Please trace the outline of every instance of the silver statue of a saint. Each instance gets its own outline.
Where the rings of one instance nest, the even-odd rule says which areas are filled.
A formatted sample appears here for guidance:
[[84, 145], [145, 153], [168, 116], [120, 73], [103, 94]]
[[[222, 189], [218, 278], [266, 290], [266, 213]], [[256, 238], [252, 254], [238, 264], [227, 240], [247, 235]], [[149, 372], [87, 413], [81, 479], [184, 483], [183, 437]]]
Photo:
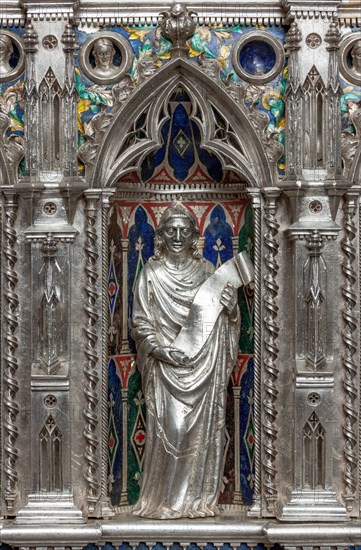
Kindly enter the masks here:
[[[222, 473], [226, 408], [227, 385], [237, 357], [240, 322], [236, 287], [223, 279], [221, 292], [215, 294], [203, 284], [212, 277], [215, 267], [201, 256], [197, 248], [199, 233], [196, 220], [188, 210], [179, 204], [165, 210], [157, 229], [154, 255], [141, 271], [135, 293], [132, 326], [132, 334], [137, 346], [138, 358], [147, 410], [147, 436], [140, 498], [133, 512], [142, 517], [162, 519], [206, 517], [216, 515]], [[191, 315], [192, 305], [203, 286], [207, 299], [221, 304], [220, 311], [213, 320], [210, 331], [195, 354], [185, 346], [176, 347], [174, 343], [182, 328], [187, 329], [187, 321], [198, 318]], [[195, 326], [193, 330], [203, 332], [203, 327]]]

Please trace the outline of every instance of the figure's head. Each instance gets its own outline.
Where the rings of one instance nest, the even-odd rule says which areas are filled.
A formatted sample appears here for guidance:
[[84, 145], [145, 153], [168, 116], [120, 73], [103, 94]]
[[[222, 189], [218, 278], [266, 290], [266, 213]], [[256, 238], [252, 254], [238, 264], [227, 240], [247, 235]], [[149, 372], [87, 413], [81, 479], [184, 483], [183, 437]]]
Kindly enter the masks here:
[[13, 49], [12, 41], [10, 37], [4, 34], [0, 34], [0, 60], [3, 62], [8, 63], [10, 59]]
[[355, 43], [351, 50], [351, 54], [353, 67], [356, 72], [361, 73], [361, 39], [360, 39], [355, 42]]
[[154, 258], [158, 259], [162, 258], [165, 254], [170, 253], [174, 255], [190, 255], [198, 259], [202, 258], [197, 247], [197, 243], [199, 236], [199, 231], [196, 220], [192, 213], [180, 204], [177, 204], [168, 208], [163, 214], [156, 231], [155, 250]]
[[93, 49], [93, 53], [97, 68], [103, 69], [109, 69], [112, 65], [113, 60], [115, 53], [115, 49], [111, 40], [107, 38], [99, 38], [95, 43]]

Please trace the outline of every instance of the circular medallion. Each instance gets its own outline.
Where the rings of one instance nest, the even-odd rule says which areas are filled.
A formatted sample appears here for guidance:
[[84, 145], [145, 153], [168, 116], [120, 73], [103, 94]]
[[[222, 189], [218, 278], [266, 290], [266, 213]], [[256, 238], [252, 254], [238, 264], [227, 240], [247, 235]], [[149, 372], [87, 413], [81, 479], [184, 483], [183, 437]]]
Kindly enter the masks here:
[[50, 408], [56, 406], [57, 402], [57, 398], [53, 395], [49, 394], [44, 399], [44, 403], [46, 407]]
[[49, 201], [44, 204], [43, 210], [46, 215], [51, 215], [51, 216], [55, 214], [57, 210], [57, 207], [55, 203]]
[[313, 49], [317, 49], [321, 44], [322, 43], [322, 39], [320, 35], [316, 33], [310, 33], [306, 38], [306, 44], [309, 48]]
[[25, 61], [22, 41], [19, 36], [7, 30], [1, 29], [0, 40], [0, 82], [8, 82], [16, 79], [24, 70]]
[[274, 79], [276, 75], [280, 73], [284, 64], [284, 51], [282, 45], [270, 34], [265, 31], [252, 31], [242, 36], [237, 43], [233, 52], [232, 60], [235, 71], [243, 80], [256, 84], [260, 84], [268, 82]]
[[57, 38], [53, 35], [48, 35], [43, 38], [42, 43], [43, 47], [48, 50], [51, 50], [57, 47], [58, 46], [58, 42]]
[[341, 43], [339, 51], [339, 60], [341, 76], [348, 82], [360, 86], [361, 80], [361, 32], [353, 32], [346, 37]]
[[309, 394], [307, 398], [309, 404], [313, 406], [314, 406], [318, 405], [321, 399], [320, 395], [316, 392], [313, 392]]
[[101, 31], [92, 36], [87, 39], [80, 50], [79, 59], [79, 64], [83, 72], [89, 79], [98, 84], [113, 84], [119, 81], [130, 69], [134, 55], [131, 47], [124, 37], [117, 33], [109, 31]]
[[322, 210], [322, 203], [318, 200], [314, 200], [309, 203], [309, 209], [312, 213], [317, 214], [321, 212]]

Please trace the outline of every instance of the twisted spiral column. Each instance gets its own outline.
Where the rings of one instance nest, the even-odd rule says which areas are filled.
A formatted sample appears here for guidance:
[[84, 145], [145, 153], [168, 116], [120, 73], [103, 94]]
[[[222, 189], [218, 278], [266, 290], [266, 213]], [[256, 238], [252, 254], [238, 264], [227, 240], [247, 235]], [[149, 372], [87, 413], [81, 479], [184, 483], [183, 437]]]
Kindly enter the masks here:
[[18, 474], [16, 468], [19, 452], [15, 445], [18, 435], [17, 417], [19, 412], [19, 406], [15, 399], [19, 388], [17, 377], [18, 361], [16, 355], [16, 351], [18, 347], [18, 313], [19, 299], [17, 292], [18, 277], [15, 268], [17, 257], [16, 247], [17, 239], [16, 232], [14, 228], [17, 214], [17, 204], [15, 194], [10, 192], [5, 195], [4, 249], [4, 257], [5, 261], [4, 272], [5, 283], [4, 288], [4, 317], [5, 321], [4, 334], [4, 444], [4, 463], [3, 470], [5, 478], [5, 489], [4, 493], [7, 510], [10, 514], [14, 512], [16, 499], [18, 492]]
[[108, 284], [109, 262], [108, 227], [109, 200], [114, 191], [113, 189], [102, 190], [102, 293], [102, 374], [101, 397], [101, 425], [102, 441], [101, 464], [101, 486], [102, 508], [102, 515], [111, 515], [108, 499], [108, 426], [109, 422], [108, 413], [108, 371], [109, 351], [108, 347], [109, 341], [109, 303]]
[[247, 515], [257, 517], [261, 517], [261, 418], [261, 350], [262, 346], [261, 337], [261, 195], [258, 189], [253, 188], [248, 191], [251, 196], [254, 222], [254, 276], [255, 280], [254, 293], [254, 421], [255, 443], [255, 476], [253, 506]]
[[355, 308], [357, 302], [356, 287], [357, 276], [354, 266], [356, 255], [356, 250], [354, 242], [357, 230], [354, 220], [356, 209], [356, 197], [347, 195], [343, 206], [344, 214], [344, 236], [341, 245], [344, 256], [342, 264], [342, 271], [344, 278], [342, 293], [344, 301], [342, 314], [343, 320], [343, 328], [342, 335], [344, 346], [344, 351], [342, 355], [342, 362], [344, 370], [344, 377], [343, 382], [345, 395], [343, 404], [344, 416], [343, 432], [345, 441], [344, 450], [345, 465], [344, 474], [345, 490], [344, 494], [347, 510], [351, 512], [355, 498], [356, 484], [355, 472], [358, 461], [356, 452], [357, 438], [355, 424], [357, 420], [357, 411], [356, 407], [357, 391], [356, 383], [357, 367], [356, 359], [357, 343], [355, 332], [357, 325], [357, 319]]
[[84, 328], [85, 336], [85, 354], [86, 358], [84, 371], [85, 379], [85, 404], [83, 412], [85, 419], [84, 435], [86, 442], [84, 457], [85, 461], [85, 477], [87, 485], [87, 496], [88, 510], [90, 514], [94, 513], [96, 503], [99, 497], [99, 486], [98, 475], [99, 463], [97, 457], [97, 449], [99, 445], [97, 430], [99, 422], [98, 415], [98, 408], [99, 402], [97, 389], [99, 380], [97, 372], [99, 367], [99, 359], [97, 349], [98, 317], [99, 319], [98, 300], [99, 296], [97, 282], [99, 276], [98, 269], [98, 259], [96, 223], [97, 219], [97, 205], [99, 194], [89, 190], [85, 195], [86, 199], [85, 222], [85, 307], [86, 323]]
[[277, 495], [275, 483], [276, 469], [275, 465], [276, 451], [275, 445], [277, 437], [277, 429], [275, 425], [277, 414], [276, 403], [278, 392], [276, 385], [279, 371], [277, 367], [278, 349], [277, 341], [279, 330], [277, 322], [278, 309], [277, 300], [279, 288], [276, 281], [278, 269], [277, 256], [279, 245], [277, 239], [279, 225], [276, 219], [276, 202], [278, 193], [275, 189], [266, 195], [265, 212], [264, 218], [266, 229], [264, 237], [266, 274], [264, 278], [264, 284], [266, 291], [264, 298], [265, 315], [264, 320], [265, 335], [264, 342], [264, 396], [263, 403], [264, 407], [263, 440], [264, 458], [263, 463], [263, 484], [268, 512], [273, 512], [273, 508]]

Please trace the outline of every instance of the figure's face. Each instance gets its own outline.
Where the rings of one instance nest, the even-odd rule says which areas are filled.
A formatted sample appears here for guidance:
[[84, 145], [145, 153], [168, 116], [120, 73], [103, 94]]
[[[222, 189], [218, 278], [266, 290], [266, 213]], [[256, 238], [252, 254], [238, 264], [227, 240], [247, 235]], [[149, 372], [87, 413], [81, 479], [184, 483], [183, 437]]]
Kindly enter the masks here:
[[186, 218], [171, 218], [165, 224], [163, 232], [163, 237], [166, 249], [170, 252], [177, 255], [186, 254], [190, 249], [194, 240], [194, 230], [192, 222]]
[[103, 68], [108, 68], [112, 65], [113, 52], [112, 45], [100, 44], [94, 49], [94, 56], [97, 62], [97, 65]]
[[11, 49], [8, 43], [1, 40], [0, 43], [0, 60], [3, 60], [8, 61], [10, 57], [11, 53]]
[[352, 58], [353, 66], [358, 72], [361, 71], [361, 45], [358, 44], [352, 49], [351, 54]]

